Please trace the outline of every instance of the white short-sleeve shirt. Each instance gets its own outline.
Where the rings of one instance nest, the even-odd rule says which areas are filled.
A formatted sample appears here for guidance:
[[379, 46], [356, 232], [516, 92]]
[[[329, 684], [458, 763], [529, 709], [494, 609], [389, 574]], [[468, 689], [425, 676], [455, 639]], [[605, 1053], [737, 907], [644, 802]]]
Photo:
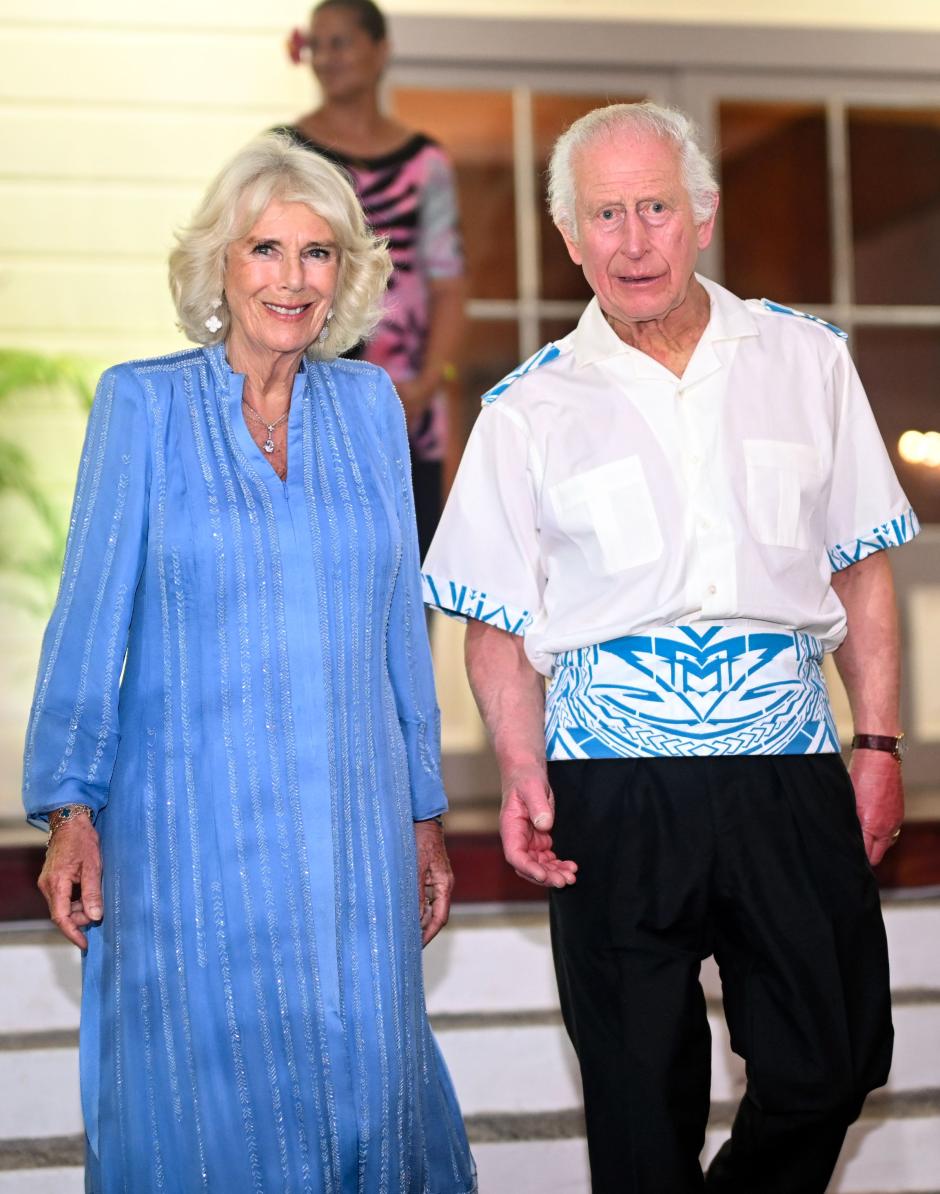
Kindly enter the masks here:
[[711, 302], [710, 320], [681, 378], [617, 337], [592, 299], [573, 333], [543, 349], [486, 395], [425, 564], [425, 600], [448, 613], [480, 619], [525, 636], [526, 653], [536, 670], [552, 676], [557, 656], [600, 644], [677, 627], [744, 627], [754, 634], [780, 631], [810, 636], [821, 652], [835, 649], [845, 635], [845, 612], [830, 583], [832, 572], [917, 534], [917, 520], [896, 478], [841, 332], [764, 301], [744, 301], [702, 277]]

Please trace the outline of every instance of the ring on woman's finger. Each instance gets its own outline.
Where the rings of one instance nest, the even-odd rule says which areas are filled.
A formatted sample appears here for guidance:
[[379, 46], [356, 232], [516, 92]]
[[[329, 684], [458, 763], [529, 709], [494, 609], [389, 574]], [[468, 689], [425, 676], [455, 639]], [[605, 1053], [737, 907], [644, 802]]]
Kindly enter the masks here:
[[901, 831], [901, 827], [897, 827], [891, 834], [890, 839], [892, 842], [896, 841], [900, 837]]

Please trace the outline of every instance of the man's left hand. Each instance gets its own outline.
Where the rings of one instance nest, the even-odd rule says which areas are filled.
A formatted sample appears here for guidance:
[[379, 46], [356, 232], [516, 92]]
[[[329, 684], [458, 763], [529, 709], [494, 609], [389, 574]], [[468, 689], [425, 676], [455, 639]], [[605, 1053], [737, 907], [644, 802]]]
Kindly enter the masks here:
[[417, 853], [418, 894], [422, 939], [422, 945], [427, 945], [447, 923], [454, 883], [453, 873], [445, 847], [443, 829], [439, 822], [432, 820], [414, 822]]
[[856, 807], [863, 834], [866, 853], [872, 866], [876, 866], [896, 840], [904, 815], [904, 800], [901, 767], [897, 760], [887, 752], [865, 749], [857, 749], [853, 751], [849, 770], [855, 792]]

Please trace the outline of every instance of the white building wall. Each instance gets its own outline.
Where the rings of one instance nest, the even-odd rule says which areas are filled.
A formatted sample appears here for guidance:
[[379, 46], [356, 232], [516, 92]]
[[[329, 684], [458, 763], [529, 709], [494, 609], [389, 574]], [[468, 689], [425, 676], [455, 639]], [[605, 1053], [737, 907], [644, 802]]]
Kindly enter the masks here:
[[[91, 373], [116, 360], [175, 350], [182, 346], [166, 284], [166, 259], [174, 228], [184, 223], [211, 175], [249, 137], [308, 108], [314, 96], [308, 71], [290, 65], [283, 48], [288, 30], [305, 19], [306, 5], [294, 1], [164, 0], [159, 4], [109, 0], [5, 0], [0, 13], [0, 348], [24, 348], [87, 358]], [[780, 24], [940, 30], [940, 6], [933, 0], [898, 0], [890, 6], [865, 0], [790, 0], [789, 5], [741, 0], [658, 0], [654, 18], [661, 22]], [[0, 580], [0, 820], [18, 817], [19, 757], [42, 627], [41, 618], [10, 598]], [[63, 511], [68, 507], [84, 419], [73, 398], [63, 393], [30, 392], [2, 400], [0, 436], [19, 443], [35, 461], [36, 477]], [[388, 13], [394, 14], [650, 20], [649, 5], [624, 0], [385, 0]], [[35, 531], [16, 502], [0, 495], [0, 541]]]

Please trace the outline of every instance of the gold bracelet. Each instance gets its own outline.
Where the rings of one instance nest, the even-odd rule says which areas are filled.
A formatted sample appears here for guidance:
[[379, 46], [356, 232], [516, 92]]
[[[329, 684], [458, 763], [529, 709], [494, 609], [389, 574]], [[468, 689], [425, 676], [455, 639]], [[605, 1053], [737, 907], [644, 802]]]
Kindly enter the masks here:
[[52, 811], [47, 818], [50, 831], [48, 841], [51, 842], [56, 833], [61, 827], [77, 817], [86, 816], [92, 821], [94, 815], [93, 810], [90, 806], [83, 804], [68, 804]]

